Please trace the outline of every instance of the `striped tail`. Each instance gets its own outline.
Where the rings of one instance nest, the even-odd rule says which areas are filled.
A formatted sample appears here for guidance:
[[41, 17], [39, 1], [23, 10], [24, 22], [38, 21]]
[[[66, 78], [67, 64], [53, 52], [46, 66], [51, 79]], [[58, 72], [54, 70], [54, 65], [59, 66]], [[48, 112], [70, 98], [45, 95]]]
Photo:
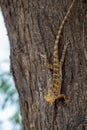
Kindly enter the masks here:
[[59, 28], [56, 38], [54, 46], [54, 58], [55, 58], [57, 54], [58, 56], [58, 45], [60, 38], [61, 33], [64, 25], [69, 15], [75, 1], [76, 0], [73, 0], [64, 18]]
[[64, 18], [59, 28], [58, 33], [56, 37], [55, 43], [54, 46], [54, 54], [53, 55], [54, 59], [53, 63], [54, 61], [53, 66], [53, 88], [52, 88], [55, 93], [56, 90], [60, 93], [62, 78], [62, 70], [60, 69], [62, 69], [60, 65], [58, 54], [58, 45], [60, 38], [61, 33], [64, 25], [69, 15], [75, 1], [76, 0], [73, 0]]

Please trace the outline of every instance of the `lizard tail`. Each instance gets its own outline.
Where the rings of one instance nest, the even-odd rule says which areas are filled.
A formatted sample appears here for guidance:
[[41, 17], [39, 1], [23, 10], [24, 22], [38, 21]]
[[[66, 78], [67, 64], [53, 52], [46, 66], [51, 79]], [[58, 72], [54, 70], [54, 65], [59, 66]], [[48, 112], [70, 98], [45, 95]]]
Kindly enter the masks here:
[[61, 33], [64, 25], [69, 15], [75, 1], [76, 0], [73, 0], [64, 18], [59, 28], [56, 38], [54, 46], [54, 57], [55, 59], [57, 54], [58, 56], [57, 52], [58, 54], [58, 45], [60, 38]]

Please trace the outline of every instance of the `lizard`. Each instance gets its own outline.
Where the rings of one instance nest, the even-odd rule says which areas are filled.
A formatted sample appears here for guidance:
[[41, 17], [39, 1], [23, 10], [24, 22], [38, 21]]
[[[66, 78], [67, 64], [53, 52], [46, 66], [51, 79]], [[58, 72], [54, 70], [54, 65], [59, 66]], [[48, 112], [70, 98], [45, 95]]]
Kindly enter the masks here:
[[46, 56], [45, 56], [41, 54], [41, 57], [45, 58], [45, 63], [48, 68], [52, 70], [53, 70], [53, 82], [52, 89], [48, 91], [47, 95], [44, 97], [47, 102], [51, 104], [52, 104], [54, 103], [56, 99], [64, 99], [64, 103], [67, 104], [70, 102], [70, 101], [66, 95], [65, 94], [61, 94], [62, 78], [62, 69], [65, 57], [66, 52], [69, 45], [69, 42], [67, 42], [64, 46], [64, 47], [61, 58], [60, 59], [59, 61], [58, 51], [58, 47], [60, 39], [60, 36], [63, 29], [65, 23], [69, 15], [74, 4], [75, 0], [73, 0], [70, 6], [69, 7], [69, 8], [63, 20], [62, 21], [58, 31], [54, 45], [53, 60], [53, 65], [48, 63]]

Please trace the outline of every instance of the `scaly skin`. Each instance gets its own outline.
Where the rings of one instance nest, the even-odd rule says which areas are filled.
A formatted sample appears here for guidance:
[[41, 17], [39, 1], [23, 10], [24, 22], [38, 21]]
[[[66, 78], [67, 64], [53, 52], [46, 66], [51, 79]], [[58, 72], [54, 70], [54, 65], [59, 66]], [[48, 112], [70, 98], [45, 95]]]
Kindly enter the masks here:
[[[61, 58], [59, 61], [58, 52], [58, 46], [60, 38], [61, 33], [65, 23], [70, 13], [72, 8], [75, 1], [76, 0], [73, 0], [63, 20], [59, 28], [58, 33], [56, 37], [56, 38], [54, 46], [54, 52], [53, 57], [54, 57], [53, 61], [53, 65], [48, 64], [46, 59], [46, 62], [45, 60], [46, 64], [45, 62], [46, 65], [47, 67], [53, 70], [53, 85], [52, 90], [48, 91], [48, 93], [45, 97], [46, 101], [51, 104], [55, 102], [56, 99], [60, 99], [63, 98], [65, 103], [68, 104], [69, 102], [69, 100], [65, 94], [61, 94], [60, 91], [61, 91], [62, 79], [62, 68], [64, 61], [66, 51], [69, 44], [68, 41], [64, 46], [64, 47]], [[45, 59], [47, 58], [43, 56]]]

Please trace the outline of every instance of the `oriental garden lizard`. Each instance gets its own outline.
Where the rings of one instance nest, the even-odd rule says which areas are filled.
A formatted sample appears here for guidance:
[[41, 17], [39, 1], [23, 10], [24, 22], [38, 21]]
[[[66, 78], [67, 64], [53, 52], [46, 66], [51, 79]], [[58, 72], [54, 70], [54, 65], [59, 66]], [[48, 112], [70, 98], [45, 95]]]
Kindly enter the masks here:
[[67, 48], [69, 44], [69, 42], [67, 42], [64, 46], [64, 47], [61, 58], [60, 59], [59, 61], [58, 52], [58, 46], [60, 38], [61, 33], [65, 23], [70, 13], [72, 8], [75, 1], [76, 0], [73, 0], [63, 20], [61, 23], [61, 24], [58, 31], [54, 45], [53, 61], [53, 65], [49, 64], [47, 61], [47, 59], [45, 55], [41, 54], [41, 57], [45, 58], [45, 63], [48, 68], [52, 70], [53, 70], [53, 84], [52, 89], [48, 91], [47, 96], [46, 94], [45, 99], [48, 103], [52, 104], [54, 103], [56, 99], [64, 99], [65, 104], [68, 104], [70, 101], [66, 95], [65, 94], [61, 94], [62, 77], [62, 69], [63, 65], [66, 52]]

